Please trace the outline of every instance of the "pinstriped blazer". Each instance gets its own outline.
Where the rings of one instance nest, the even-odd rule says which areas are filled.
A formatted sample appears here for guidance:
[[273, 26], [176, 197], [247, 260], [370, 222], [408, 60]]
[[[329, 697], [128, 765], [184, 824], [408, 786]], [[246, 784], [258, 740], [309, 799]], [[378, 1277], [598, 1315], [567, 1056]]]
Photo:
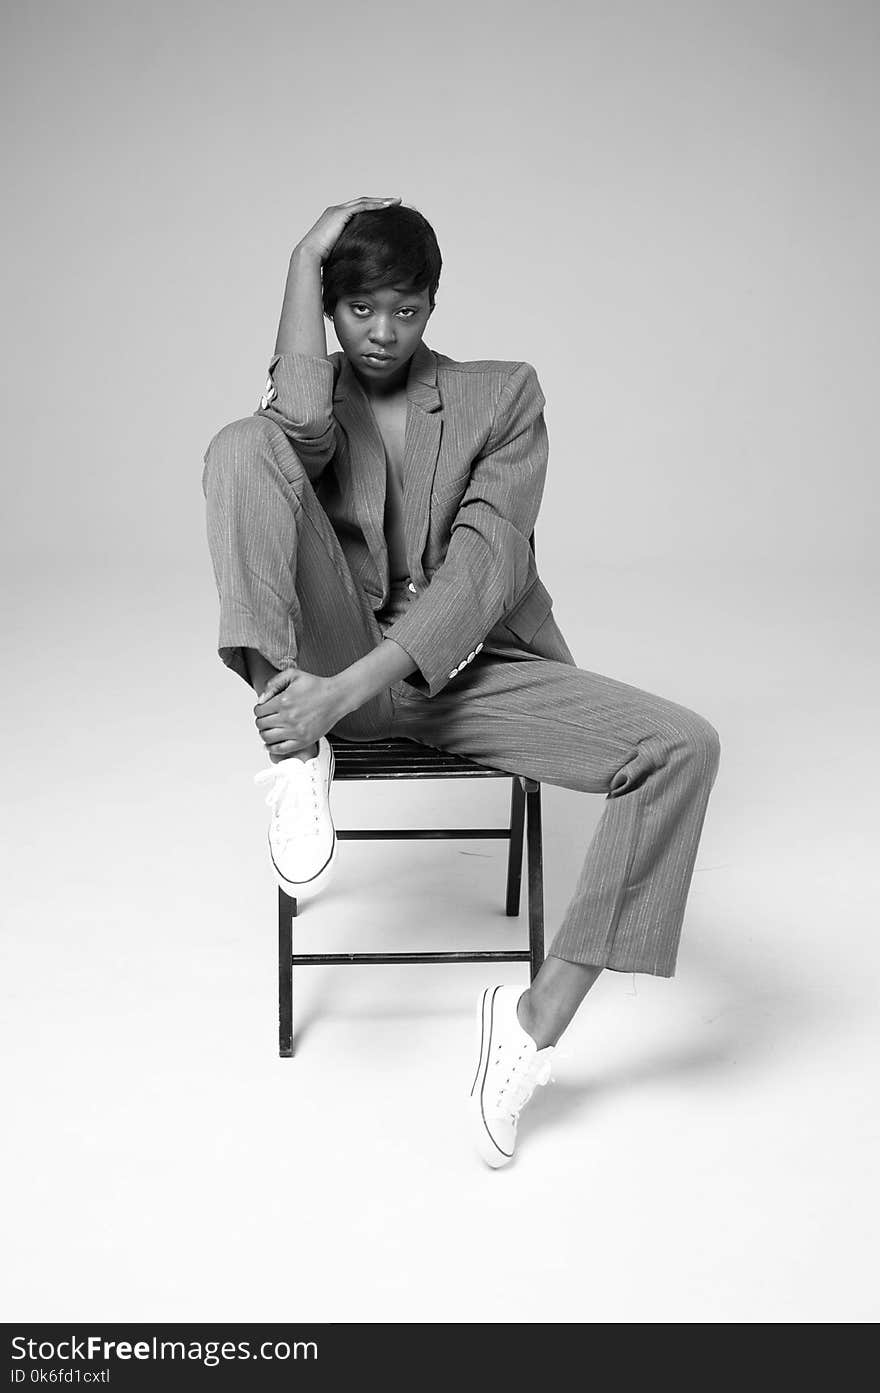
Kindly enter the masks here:
[[[431, 349], [422, 340], [411, 360], [406, 389], [407, 403], [402, 499], [408, 570], [416, 593], [406, 611], [385, 632], [407, 651], [418, 668], [406, 681], [432, 698], [456, 678], [483, 647], [501, 654], [521, 650], [573, 664], [574, 660], [551, 612], [552, 599], [539, 577], [529, 539], [536, 522], [546, 475], [548, 444], [543, 412], [545, 401], [535, 370], [529, 363], [491, 360], [459, 362]], [[287, 435], [336, 531], [351, 570], [377, 611], [387, 602], [391, 588], [384, 528], [386, 469], [385, 448], [365, 392], [343, 352], [321, 358], [298, 353], [272, 356], [266, 389], [256, 413], [275, 421]]]

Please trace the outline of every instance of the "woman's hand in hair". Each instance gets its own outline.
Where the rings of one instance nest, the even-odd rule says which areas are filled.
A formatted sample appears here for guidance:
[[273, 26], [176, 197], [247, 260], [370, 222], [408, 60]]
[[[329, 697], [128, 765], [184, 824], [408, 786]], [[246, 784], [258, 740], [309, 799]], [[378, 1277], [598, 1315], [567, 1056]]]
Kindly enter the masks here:
[[317, 256], [321, 262], [326, 260], [347, 223], [354, 214], [370, 209], [379, 209], [401, 201], [399, 196], [381, 198], [371, 197], [360, 197], [341, 204], [328, 207], [294, 250], [307, 252]]

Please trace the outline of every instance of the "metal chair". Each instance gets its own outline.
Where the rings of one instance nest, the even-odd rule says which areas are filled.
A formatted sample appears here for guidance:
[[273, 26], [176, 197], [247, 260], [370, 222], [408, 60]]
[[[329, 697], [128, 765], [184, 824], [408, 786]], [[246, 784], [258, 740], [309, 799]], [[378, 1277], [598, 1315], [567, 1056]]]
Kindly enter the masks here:
[[293, 1056], [293, 967], [313, 964], [416, 963], [449, 962], [530, 962], [530, 980], [534, 980], [544, 957], [542, 824], [540, 784], [403, 738], [364, 743], [349, 742], [330, 735], [336, 759], [334, 781], [394, 779], [511, 778], [510, 824], [503, 827], [424, 829], [337, 830], [338, 840], [501, 838], [509, 840], [506, 891], [506, 914], [512, 916], [519, 914], [524, 832], [527, 846], [529, 949], [505, 951], [453, 952], [293, 954], [293, 920], [297, 915], [297, 901], [278, 888], [279, 995], [279, 1052], [282, 1057]]

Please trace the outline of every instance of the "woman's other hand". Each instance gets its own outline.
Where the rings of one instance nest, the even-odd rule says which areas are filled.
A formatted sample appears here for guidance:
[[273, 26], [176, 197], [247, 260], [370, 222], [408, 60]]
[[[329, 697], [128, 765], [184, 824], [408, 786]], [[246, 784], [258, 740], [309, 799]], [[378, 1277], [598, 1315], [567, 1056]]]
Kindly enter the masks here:
[[309, 673], [297, 668], [288, 668], [272, 676], [258, 695], [258, 702], [254, 709], [257, 729], [269, 752], [276, 755], [288, 755], [309, 747], [330, 730], [346, 713], [335, 680]]

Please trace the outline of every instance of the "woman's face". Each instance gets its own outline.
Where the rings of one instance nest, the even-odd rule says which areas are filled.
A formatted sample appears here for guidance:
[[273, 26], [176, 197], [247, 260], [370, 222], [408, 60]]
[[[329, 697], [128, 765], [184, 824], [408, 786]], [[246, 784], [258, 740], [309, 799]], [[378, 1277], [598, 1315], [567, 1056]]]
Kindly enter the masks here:
[[342, 296], [334, 308], [333, 323], [339, 343], [356, 373], [370, 386], [381, 390], [385, 387], [399, 385], [406, 380], [408, 363], [420, 342], [431, 313], [427, 288], [416, 292], [391, 286]]

